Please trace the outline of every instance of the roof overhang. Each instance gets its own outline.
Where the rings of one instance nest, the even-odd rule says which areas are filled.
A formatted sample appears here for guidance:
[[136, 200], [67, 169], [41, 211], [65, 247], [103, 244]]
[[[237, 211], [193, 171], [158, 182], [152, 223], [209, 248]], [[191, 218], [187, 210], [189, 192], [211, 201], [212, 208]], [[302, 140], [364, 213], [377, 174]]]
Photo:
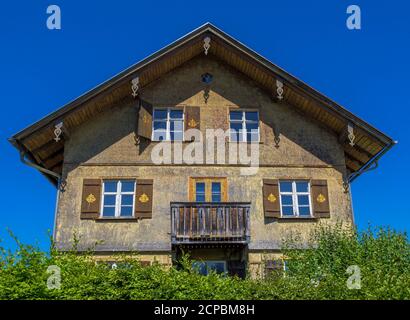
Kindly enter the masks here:
[[[211, 24], [207, 23], [132, 66], [42, 119], [19, 132], [9, 139], [12, 144], [22, 152], [38, 166], [58, 174], [62, 172], [64, 144], [65, 139], [69, 134], [70, 130], [100, 113], [125, 102], [131, 97], [130, 85], [133, 78], [138, 75], [141, 89], [172, 70], [204, 52], [203, 41], [205, 37], [211, 37], [211, 46], [209, 50], [209, 55], [225, 62], [252, 79], [262, 88], [268, 91], [274, 99], [276, 91], [276, 80], [280, 80], [284, 85], [284, 101], [294, 106], [300, 112], [339, 137], [339, 142], [343, 145], [350, 182], [362, 172], [369, 169], [383, 154], [395, 144], [392, 139], [360, 118], [244, 45]], [[64, 131], [63, 137], [59, 142], [54, 141], [55, 124], [64, 121]], [[352, 148], [347, 138], [347, 125], [353, 126], [355, 134], [355, 144]], [[43, 171], [43, 173], [55, 182], [55, 176]]]

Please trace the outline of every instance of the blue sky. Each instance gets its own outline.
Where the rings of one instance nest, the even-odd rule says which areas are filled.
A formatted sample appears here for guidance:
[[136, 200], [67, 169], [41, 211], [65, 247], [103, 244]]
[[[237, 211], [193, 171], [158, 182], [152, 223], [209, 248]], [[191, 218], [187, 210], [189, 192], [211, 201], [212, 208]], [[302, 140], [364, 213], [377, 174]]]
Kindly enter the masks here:
[[[254, 1], [250, 2], [232, 1], [124, 1], [27, 1], [0, 5], [0, 50], [1, 72], [0, 190], [2, 207], [0, 211], [0, 235], [6, 247], [11, 245], [5, 228], [9, 228], [24, 242], [33, 243], [37, 240], [42, 248], [48, 249], [47, 229], [52, 229], [56, 192], [53, 186], [36, 171], [20, 163], [18, 153], [7, 141], [8, 137], [53, 111], [141, 59], [208, 21], [212, 23], [300, 79], [347, 108], [399, 142], [381, 161], [378, 169], [361, 176], [352, 186], [356, 222], [360, 228], [365, 228], [369, 222], [374, 226], [387, 225], [402, 231], [410, 231], [409, 171], [410, 155], [409, 131], [410, 110], [409, 79], [410, 35], [409, 2], [392, 0], [378, 5], [375, 1], [314, 0], [310, 1]], [[353, 31], [346, 28], [346, 8], [353, 3], [359, 5], [362, 12], [362, 29]], [[62, 13], [62, 30], [47, 30], [46, 25], [46, 7], [51, 4], [59, 5]]]

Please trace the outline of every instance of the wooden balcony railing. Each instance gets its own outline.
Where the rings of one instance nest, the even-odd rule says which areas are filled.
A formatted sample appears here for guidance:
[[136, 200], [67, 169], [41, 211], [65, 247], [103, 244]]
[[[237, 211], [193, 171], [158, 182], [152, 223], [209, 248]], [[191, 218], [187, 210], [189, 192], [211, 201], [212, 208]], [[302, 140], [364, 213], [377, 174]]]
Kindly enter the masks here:
[[249, 224], [250, 216], [250, 203], [230, 203], [196, 202], [171, 202], [171, 235], [173, 244], [180, 244], [184, 243], [188, 244], [199, 243], [248, 243], [250, 236]]

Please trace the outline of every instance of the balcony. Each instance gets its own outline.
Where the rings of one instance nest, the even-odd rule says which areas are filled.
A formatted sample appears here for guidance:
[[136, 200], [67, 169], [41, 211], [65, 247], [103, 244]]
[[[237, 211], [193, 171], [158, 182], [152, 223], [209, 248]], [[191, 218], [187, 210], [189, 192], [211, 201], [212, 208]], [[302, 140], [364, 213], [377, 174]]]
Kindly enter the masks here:
[[171, 230], [172, 244], [201, 244], [218, 243], [227, 244], [231, 243], [238, 244], [245, 244], [249, 242], [250, 234], [249, 226], [250, 212], [250, 203], [212, 202], [171, 202]]

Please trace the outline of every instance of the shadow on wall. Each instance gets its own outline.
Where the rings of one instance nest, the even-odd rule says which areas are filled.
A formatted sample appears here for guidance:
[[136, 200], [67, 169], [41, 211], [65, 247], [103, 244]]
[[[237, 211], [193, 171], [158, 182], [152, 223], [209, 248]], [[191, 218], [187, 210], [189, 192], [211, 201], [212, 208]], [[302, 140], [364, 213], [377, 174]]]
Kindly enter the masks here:
[[[174, 106], [193, 105], [215, 109], [208, 112], [201, 112], [201, 129], [212, 127], [228, 127], [228, 121], [227, 106], [258, 109], [260, 113], [260, 118], [266, 139], [265, 144], [261, 145], [261, 159], [266, 162], [278, 159], [282, 162], [296, 157], [299, 164], [310, 161], [313, 157], [327, 164], [337, 165], [337, 169], [343, 174], [345, 170], [342, 161], [344, 154], [337, 142], [337, 137], [321, 129], [318, 125], [307, 119], [294, 110], [289, 105], [273, 103], [271, 97], [259, 88], [255, 82], [231, 67], [209, 56], [205, 58], [201, 56], [193, 59], [157, 81], [143, 88], [140, 95], [155, 106]], [[90, 121], [76, 128], [66, 146], [65, 153], [66, 174], [83, 162], [120, 163], [150, 162], [150, 152], [154, 144], [141, 137], [138, 147], [135, 141], [135, 135], [137, 123], [137, 101], [129, 95], [121, 106], [111, 108]], [[207, 85], [202, 82], [201, 75], [207, 72], [213, 75], [213, 81], [210, 85], [209, 97], [206, 103], [203, 96]], [[281, 140], [279, 149], [275, 148], [273, 128], [280, 133]], [[277, 153], [272, 158], [272, 152]]]

